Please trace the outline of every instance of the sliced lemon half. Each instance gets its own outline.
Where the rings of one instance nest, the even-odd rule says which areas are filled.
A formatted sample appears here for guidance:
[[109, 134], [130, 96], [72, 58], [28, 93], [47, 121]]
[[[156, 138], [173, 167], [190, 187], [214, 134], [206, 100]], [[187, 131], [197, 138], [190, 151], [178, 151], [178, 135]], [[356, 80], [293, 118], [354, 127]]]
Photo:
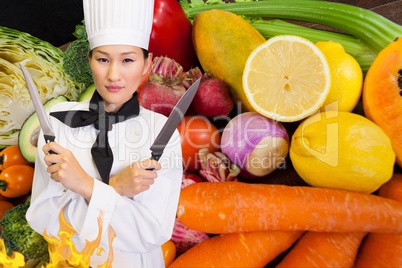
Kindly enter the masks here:
[[324, 55], [313, 42], [301, 37], [292, 35], [279, 35], [269, 39], [252, 51], [248, 58], [244, 69], [242, 81], [245, 94], [251, 105], [256, 111], [265, 116], [272, 119], [283, 122], [294, 122], [305, 118], [317, 111], [324, 103], [329, 93], [331, 80], [329, 65]]

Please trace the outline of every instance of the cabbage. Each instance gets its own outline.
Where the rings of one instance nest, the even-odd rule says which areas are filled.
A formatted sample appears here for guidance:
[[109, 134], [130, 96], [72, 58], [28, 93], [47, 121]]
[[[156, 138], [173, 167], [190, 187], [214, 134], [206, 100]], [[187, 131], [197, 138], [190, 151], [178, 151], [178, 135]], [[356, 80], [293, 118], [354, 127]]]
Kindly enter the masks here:
[[21, 63], [28, 69], [38, 89], [43, 104], [53, 98], [63, 95], [70, 100], [77, 100], [82, 92], [85, 88], [82, 84], [75, 83], [65, 72], [63, 68], [63, 51], [47, 42], [29, 34], [5, 27], [0, 26], [0, 148], [18, 144], [18, 134], [25, 120], [35, 111], [23, 76], [18, 64]]

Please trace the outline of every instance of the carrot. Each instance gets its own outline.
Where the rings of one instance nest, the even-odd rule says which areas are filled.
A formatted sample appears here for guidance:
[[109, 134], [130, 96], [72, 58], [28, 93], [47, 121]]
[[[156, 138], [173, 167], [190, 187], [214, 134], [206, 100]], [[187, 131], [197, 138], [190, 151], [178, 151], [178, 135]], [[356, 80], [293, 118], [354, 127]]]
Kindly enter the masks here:
[[354, 262], [361, 242], [366, 233], [359, 233], [353, 232], [349, 233], [327, 232], [314, 232], [308, 231], [300, 238], [294, 246], [276, 267], [277, 268], [292, 267], [344, 267], [353, 267]]
[[[369, 233], [363, 241], [356, 258], [355, 267], [402, 267], [402, 235], [388, 234], [379, 234]], [[393, 199], [402, 202], [402, 174], [396, 172], [391, 179], [380, 187], [378, 194], [381, 196]]]
[[402, 173], [394, 173], [390, 180], [381, 186], [378, 192], [379, 195], [388, 198], [396, 200], [400, 202], [402, 202]]
[[341, 232], [367, 232], [390, 233], [402, 233], [402, 203], [382, 197], [349, 191], [305, 186], [295, 186], [260, 184], [231, 181], [219, 183], [201, 182], [186, 187], [181, 192], [177, 214], [180, 221], [187, 226], [192, 229], [212, 234], [268, 230], [295, 230]]
[[263, 267], [266, 265], [281, 253], [288, 249], [301, 235], [303, 231], [295, 231], [291, 232], [283, 231], [256, 231], [258, 232], [239, 233], [223, 234], [215, 236], [201, 242], [188, 250], [174, 260], [168, 268], [185, 267]]

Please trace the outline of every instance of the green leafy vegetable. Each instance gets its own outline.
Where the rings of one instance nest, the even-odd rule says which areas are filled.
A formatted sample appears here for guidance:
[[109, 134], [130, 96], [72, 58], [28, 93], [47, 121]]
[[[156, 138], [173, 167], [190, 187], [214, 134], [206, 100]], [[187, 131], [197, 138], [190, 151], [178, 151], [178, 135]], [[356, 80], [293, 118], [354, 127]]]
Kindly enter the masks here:
[[93, 78], [91, 69], [89, 64], [88, 57], [88, 52], [90, 51], [89, 42], [85, 39], [77, 39], [68, 45], [64, 53], [63, 67], [66, 73], [75, 81], [80, 84], [83, 84], [83, 87], [86, 88], [93, 83]]
[[82, 85], [85, 89], [89, 87], [93, 82], [93, 76], [90, 67], [88, 59], [88, 55], [90, 48], [87, 36], [85, 25], [85, 20], [82, 20], [81, 24], [77, 24], [73, 33], [73, 34], [77, 39], [69, 44], [64, 53], [63, 63], [63, 67], [65, 71], [73, 80]]
[[37, 38], [29, 34], [5, 27], [0, 26], [0, 85], [1, 89], [0, 94], [0, 148], [18, 144], [18, 134], [24, 121], [35, 111], [23, 76], [18, 64], [21, 63], [28, 69], [38, 89], [41, 99], [43, 103], [53, 98], [64, 95], [71, 100], [76, 100], [85, 88], [73, 81], [65, 72], [63, 68], [63, 52], [58, 48], [45, 41]]
[[77, 39], [87, 39], [87, 35], [85, 25], [85, 20], [83, 20], [82, 19], [81, 24], [77, 24], [75, 28], [75, 32], [74, 30], [73, 34]]

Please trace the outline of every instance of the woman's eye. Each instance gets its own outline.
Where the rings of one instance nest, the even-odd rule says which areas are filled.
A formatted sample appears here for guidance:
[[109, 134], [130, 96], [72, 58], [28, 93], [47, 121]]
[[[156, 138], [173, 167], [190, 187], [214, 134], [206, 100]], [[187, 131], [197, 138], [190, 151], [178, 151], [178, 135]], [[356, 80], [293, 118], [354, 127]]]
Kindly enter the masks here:
[[100, 62], [107, 62], [109, 61], [105, 58], [98, 58], [97, 60]]
[[124, 62], [132, 62], [135, 60], [128, 58], [127, 58], [122, 61]]

